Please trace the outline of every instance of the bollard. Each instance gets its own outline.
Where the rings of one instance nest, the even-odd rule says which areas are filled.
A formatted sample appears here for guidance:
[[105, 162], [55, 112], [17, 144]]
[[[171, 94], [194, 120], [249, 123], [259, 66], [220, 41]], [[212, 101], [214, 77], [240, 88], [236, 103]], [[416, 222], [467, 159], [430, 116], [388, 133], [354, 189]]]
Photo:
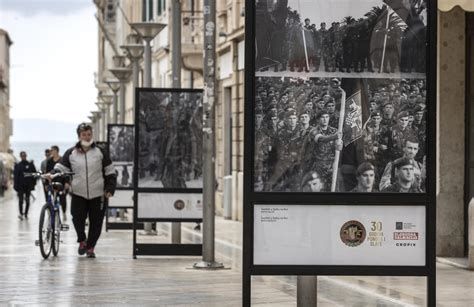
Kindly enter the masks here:
[[468, 246], [468, 267], [470, 270], [474, 270], [474, 198], [472, 198], [469, 204], [468, 211], [468, 239], [469, 237]]
[[297, 276], [297, 307], [312, 307], [317, 306], [317, 276]]

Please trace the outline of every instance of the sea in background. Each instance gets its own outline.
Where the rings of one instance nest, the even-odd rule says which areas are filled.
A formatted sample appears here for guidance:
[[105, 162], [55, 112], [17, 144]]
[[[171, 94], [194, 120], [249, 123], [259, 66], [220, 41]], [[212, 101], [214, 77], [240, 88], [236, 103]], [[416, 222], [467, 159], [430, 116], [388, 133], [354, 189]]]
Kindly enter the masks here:
[[60, 156], [70, 147], [74, 146], [75, 142], [29, 142], [21, 141], [23, 142], [13, 141], [11, 144], [11, 148], [13, 149], [15, 158], [19, 161], [19, 153], [24, 150], [27, 154], [27, 159], [31, 161], [33, 159], [36, 169], [39, 170], [41, 162], [45, 159], [44, 153], [45, 149], [49, 148], [53, 145], [57, 145], [60, 149]]

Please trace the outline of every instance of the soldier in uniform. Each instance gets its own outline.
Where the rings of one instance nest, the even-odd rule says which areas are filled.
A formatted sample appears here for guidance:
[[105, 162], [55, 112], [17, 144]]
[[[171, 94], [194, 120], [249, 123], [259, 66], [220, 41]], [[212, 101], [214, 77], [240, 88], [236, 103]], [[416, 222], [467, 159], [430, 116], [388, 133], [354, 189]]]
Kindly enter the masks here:
[[363, 193], [378, 192], [378, 190], [374, 189], [375, 175], [375, 167], [371, 163], [367, 162], [362, 162], [358, 167], [356, 173], [357, 185], [351, 192], [359, 193]]
[[339, 113], [336, 109], [336, 105], [334, 101], [335, 100], [329, 100], [325, 105], [325, 107], [330, 116], [329, 126], [334, 127], [338, 127], [339, 123]]
[[409, 120], [409, 113], [405, 111], [398, 114], [398, 122], [396, 126], [389, 130], [385, 131], [386, 135], [382, 139], [380, 148], [385, 152], [386, 157], [390, 157], [390, 160], [394, 160], [403, 156], [403, 149], [405, 142], [408, 138], [417, 138], [412, 128], [408, 126]]
[[[327, 65], [326, 53], [325, 52], [327, 48], [326, 44], [327, 42], [328, 31], [326, 28], [326, 23], [322, 22], [320, 25], [320, 29], [318, 32], [318, 41], [320, 45], [319, 49], [320, 55], [320, 61], [324, 62], [325, 68]], [[326, 71], [328, 71], [327, 68]]]
[[387, 101], [383, 104], [382, 111], [382, 118], [381, 125], [386, 129], [391, 129], [395, 124], [396, 126], [396, 121], [394, 118], [394, 107], [392, 102], [388, 101]]
[[317, 114], [318, 126], [312, 130], [307, 139], [304, 151], [304, 170], [306, 171], [318, 169], [321, 171], [321, 177], [322, 175], [325, 190], [329, 190], [331, 185], [332, 177], [333, 165], [335, 157], [335, 153], [336, 149], [341, 150], [342, 148], [342, 133], [339, 133], [336, 128], [328, 126], [330, 117], [328, 111], [322, 111]]
[[423, 191], [420, 187], [414, 184], [414, 160], [407, 158], [401, 158], [396, 161], [393, 165], [395, 169], [396, 179], [395, 183], [391, 184], [383, 190], [383, 192], [404, 193], [422, 193]]
[[261, 111], [257, 111], [255, 115], [255, 150], [254, 154], [255, 164], [255, 175], [254, 182], [256, 191], [262, 191], [263, 189], [264, 178], [266, 178], [266, 169], [264, 164], [268, 157], [268, 153], [270, 148], [269, 139], [262, 124], [263, 122], [263, 114]]
[[288, 126], [285, 128], [280, 130], [278, 135], [277, 152], [278, 159], [274, 171], [269, 180], [268, 184], [265, 188], [266, 191], [297, 191], [299, 184], [297, 180], [299, 169], [300, 154], [299, 150], [300, 146], [297, 114], [294, 110], [290, 110], [287, 114], [287, 120]]
[[333, 43], [333, 50], [335, 54], [335, 65], [333, 68], [332, 72], [335, 72], [337, 68], [338, 68], [340, 72], [344, 72], [343, 67], [344, 64], [343, 59], [343, 49], [342, 40], [343, 42], [344, 29], [341, 28], [339, 22], [336, 22], [335, 25], [334, 33], [333, 34], [334, 38]]
[[426, 141], [426, 122], [424, 114], [425, 114], [425, 107], [422, 105], [418, 105], [414, 110], [414, 121], [412, 125], [413, 128], [419, 141], [419, 146], [420, 148], [415, 158], [417, 162], [422, 162], [425, 155]]
[[336, 70], [336, 64], [335, 43], [334, 45], [336, 26], [336, 22], [333, 22], [327, 33], [325, 40], [323, 43], [324, 48], [323, 52], [323, 56], [325, 60], [325, 71], [328, 72], [335, 72]]

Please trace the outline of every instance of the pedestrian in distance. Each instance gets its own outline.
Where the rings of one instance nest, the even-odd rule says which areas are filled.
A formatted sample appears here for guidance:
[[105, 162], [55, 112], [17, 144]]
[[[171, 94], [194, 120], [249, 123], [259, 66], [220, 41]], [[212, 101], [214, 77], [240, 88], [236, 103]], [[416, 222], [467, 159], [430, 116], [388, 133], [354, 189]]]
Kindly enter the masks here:
[[[20, 161], [15, 165], [14, 172], [14, 189], [17, 193], [19, 201], [19, 220], [28, 219], [28, 213], [30, 204], [30, 200], [31, 192], [34, 188], [36, 184], [36, 180], [31, 177], [25, 177], [24, 173], [35, 172], [37, 171], [33, 163], [27, 160], [27, 153], [23, 151], [20, 154]], [[25, 203], [25, 208], [23, 208], [23, 203]]]

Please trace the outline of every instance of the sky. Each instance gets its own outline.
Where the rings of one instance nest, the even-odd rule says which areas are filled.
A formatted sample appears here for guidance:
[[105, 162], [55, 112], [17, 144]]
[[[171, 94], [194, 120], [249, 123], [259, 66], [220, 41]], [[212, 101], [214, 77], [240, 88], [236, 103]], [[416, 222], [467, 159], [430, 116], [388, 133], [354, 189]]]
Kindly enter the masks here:
[[303, 18], [301, 19], [310, 18], [311, 22], [319, 26], [320, 22], [326, 22], [328, 28], [333, 21], [341, 21], [344, 17], [351, 16], [357, 19], [364, 16], [373, 6], [383, 6], [383, 0], [325, 0], [321, 1], [309, 0], [289, 0], [287, 5], [294, 10], [297, 10]]
[[98, 51], [97, 38], [98, 25], [94, 16], [96, 9], [92, 0], [0, 0], [0, 27], [8, 32], [13, 43], [10, 50], [10, 95], [11, 115], [12, 119], [29, 118], [50, 119], [64, 122], [77, 123], [88, 120], [87, 117], [94, 108], [97, 98], [97, 90], [94, 84], [94, 72], [98, 70], [97, 55]]

